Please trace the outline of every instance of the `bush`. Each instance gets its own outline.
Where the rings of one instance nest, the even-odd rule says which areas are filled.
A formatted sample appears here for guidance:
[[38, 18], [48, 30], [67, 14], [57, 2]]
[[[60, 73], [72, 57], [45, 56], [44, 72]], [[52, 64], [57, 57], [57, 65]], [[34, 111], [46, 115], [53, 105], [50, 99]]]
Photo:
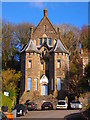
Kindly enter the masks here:
[[8, 97], [4, 95], [1, 93], [2, 95], [2, 106], [8, 106], [8, 110], [11, 111], [12, 105], [12, 100]]

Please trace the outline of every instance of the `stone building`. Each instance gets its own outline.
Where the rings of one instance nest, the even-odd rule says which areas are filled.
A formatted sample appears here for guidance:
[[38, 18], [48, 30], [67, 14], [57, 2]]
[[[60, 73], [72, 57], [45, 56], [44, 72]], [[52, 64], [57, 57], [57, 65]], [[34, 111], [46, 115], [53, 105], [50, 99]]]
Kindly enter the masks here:
[[80, 57], [82, 60], [82, 65], [83, 69], [82, 67], [83, 71], [83, 76], [85, 72], [85, 67], [87, 66], [90, 61], [90, 57], [89, 59], [90, 53], [88, 49], [83, 50], [85, 49], [81, 48], [80, 51]]
[[31, 92], [37, 91], [41, 95], [48, 95], [58, 91], [62, 90], [63, 84], [67, 79], [67, 73], [69, 70], [69, 53], [66, 46], [61, 38], [60, 33], [60, 28], [56, 28], [58, 29], [56, 30], [50, 21], [47, 16], [47, 11], [48, 10], [44, 9], [44, 15], [40, 22], [37, 26], [33, 32], [33, 27], [30, 28], [30, 38], [28, 42], [23, 48], [21, 51], [21, 65], [22, 77], [20, 86], [21, 92], [21, 93], [29, 91], [33, 91]]

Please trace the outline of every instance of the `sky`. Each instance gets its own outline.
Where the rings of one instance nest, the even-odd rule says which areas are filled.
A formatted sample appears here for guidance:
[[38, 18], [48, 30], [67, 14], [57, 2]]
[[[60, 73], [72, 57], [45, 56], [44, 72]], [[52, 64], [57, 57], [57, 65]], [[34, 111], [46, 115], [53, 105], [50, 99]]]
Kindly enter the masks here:
[[46, 8], [48, 12], [47, 13], [48, 17], [52, 23], [53, 25], [60, 24], [70, 24], [75, 26], [79, 28], [80, 28], [84, 25], [87, 25], [88, 23], [88, 2], [36, 2], [38, 3], [34, 2], [35, 3], [29, 2], [3, 2], [2, 5], [2, 19], [3, 19], [10, 22], [14, 24], [22, 23], [23, 22], [27, 22], [37, 25], [40, 21], [42, 18], [44, 14], [43, 13], [44, 8]]

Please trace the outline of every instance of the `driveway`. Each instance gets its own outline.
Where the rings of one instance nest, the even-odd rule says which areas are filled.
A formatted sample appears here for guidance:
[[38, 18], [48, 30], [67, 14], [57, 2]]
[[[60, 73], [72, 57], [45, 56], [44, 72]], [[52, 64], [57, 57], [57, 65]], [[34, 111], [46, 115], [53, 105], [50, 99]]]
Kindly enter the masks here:
[[[25, 116], [22, 116], [18, 118], [67, 118], [69, 120], [68, 118], [73, 117], [73, 116], [75, 117], [78, 118], [78, 117], [81, 118], [81, 113], [80, 110], [45, 110], [45, 111], [29, 111]], [[75, 115], [75, 116], [74, 115]]]

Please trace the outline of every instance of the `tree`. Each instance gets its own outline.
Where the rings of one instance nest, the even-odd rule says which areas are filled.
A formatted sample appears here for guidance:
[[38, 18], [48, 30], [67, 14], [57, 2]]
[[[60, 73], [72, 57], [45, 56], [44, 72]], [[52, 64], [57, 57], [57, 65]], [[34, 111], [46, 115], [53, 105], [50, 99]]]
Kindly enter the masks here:
[[20, 72], [16, 72], [16, 70], [10, 69], [12, 70], [8, 69], [6, 70], [2, 70], [2, 91], [5, 92], [3, 91], [8, 91], [10, 93], [10, 97], [12, 100], [14, 96], [15, 98], [17, 95], [18, 89], [17, 85], [18, 87], [18, 83], [20, 80], [21, 76], [21, 72], [19, 71]]
[[81, 30], [80, 39], [82, 46], [83, 49], [89, 49], [90, 51], [90, 38], [89, 34], [90, 30], [90, 26], [83, 26]]

